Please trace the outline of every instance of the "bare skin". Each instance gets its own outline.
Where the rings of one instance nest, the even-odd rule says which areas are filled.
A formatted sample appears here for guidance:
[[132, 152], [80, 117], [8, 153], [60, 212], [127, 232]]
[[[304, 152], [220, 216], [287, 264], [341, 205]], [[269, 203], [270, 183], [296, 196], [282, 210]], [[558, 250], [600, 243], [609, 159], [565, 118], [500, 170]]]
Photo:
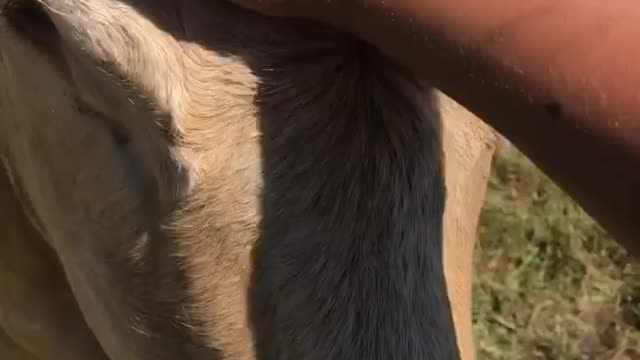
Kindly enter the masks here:
[[38, 360], [103, 359], [123, 360], [382, 359], [470, 359], [473, 355], [470, 326], [471, 255], [494, 143], [493, 133], [463, 108], [439, 94], [364, 42], [328, 27], [270, 19], [220, 1], [196, 0], [53, 0], [0, 2], [0, 210], [0, 301], [0, 326], [9, 339], [0, 338], [0, 354], [15, 353], [13, 360], [33, 354]]
[[371, 42], [415, 72], [423, 76], [479, 116], [509, 139], [562, 186], [621, 243], [636, 255], [640, 254], [640, 227], [635, 216], [640, 200], [640, 109], [636, 88], [640, 80], [640, 51], [636, 44], [640, 34], [640, 9], [634, 0], [599, 1], [595, 0], [500, 0], [496, 1], [462, 0], [389, 0], [385, 1], [351, 0], [327, 2], [247, 0], [237, 2], [268, 14], [306, 17], [322, 20], [348, 30]]

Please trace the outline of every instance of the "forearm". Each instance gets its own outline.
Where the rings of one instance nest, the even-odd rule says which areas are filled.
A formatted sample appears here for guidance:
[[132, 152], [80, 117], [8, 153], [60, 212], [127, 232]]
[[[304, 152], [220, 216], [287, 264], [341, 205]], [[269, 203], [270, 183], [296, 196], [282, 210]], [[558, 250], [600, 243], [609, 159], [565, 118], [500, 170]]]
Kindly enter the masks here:
[[640, 203], [640, 92], [640, 48], [636, 45], [640, 36], [640, 8], [635, 0], [614, 0], [607, 2], [596, 0], [463, 0], [451, 1], [429, 0], [356, 0], [368, 4], [365, 10], [353, 8], [352, 16], [345, 13], [338, 24], [368, 40], [414, 71], [422, 74], [436, 86], [470, 109], [511, 140], [567, 191], [593, 216], [621, 242], [638, 255], [640, 224], [635, 219]]

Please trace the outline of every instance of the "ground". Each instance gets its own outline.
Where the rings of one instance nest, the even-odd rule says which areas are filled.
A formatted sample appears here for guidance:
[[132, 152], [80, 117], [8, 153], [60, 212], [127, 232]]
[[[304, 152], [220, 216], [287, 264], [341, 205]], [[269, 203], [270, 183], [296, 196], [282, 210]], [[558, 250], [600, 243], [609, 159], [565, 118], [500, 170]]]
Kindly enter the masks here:
[[513, 147], [507, 147], [497, 153], [479, 231], [480, 237], [475, 256], [476, 277], [474, 284], [474, 326], [479, 360], [578, 360], [640, 360], [640, 263], [633, 260], [588, 216], [567, 196]]

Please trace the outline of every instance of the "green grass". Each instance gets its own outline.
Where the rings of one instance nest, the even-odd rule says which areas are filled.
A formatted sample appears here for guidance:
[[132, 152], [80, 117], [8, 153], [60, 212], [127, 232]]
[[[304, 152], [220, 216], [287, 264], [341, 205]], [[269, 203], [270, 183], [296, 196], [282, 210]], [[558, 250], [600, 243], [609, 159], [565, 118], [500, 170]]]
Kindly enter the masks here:
[[475, 256], [474, 307], [474, 327], [479, 360], [490, 359], [636, 360], [640, 358], [640, 267], [588, 216], [567, 196], [523, 156], [510, 146], [496, 155], [479, 231], [480, 237]]

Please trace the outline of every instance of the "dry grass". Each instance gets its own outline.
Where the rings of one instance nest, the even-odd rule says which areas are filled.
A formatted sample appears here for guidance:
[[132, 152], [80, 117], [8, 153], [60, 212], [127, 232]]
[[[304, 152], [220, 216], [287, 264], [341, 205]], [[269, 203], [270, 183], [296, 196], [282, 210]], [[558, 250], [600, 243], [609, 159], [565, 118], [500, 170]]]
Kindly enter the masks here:
[[475, 257], [476, 275], [474, 286], [474, 324], [479, 359], [540, 360], [546, 359], [631, 360], [640, 359], [640, 265], [629, 258], [622, 249], [573, 202], [557, 187], [516, 150], [508, 147], [497, 154], [480, 228], [480, 238]]

